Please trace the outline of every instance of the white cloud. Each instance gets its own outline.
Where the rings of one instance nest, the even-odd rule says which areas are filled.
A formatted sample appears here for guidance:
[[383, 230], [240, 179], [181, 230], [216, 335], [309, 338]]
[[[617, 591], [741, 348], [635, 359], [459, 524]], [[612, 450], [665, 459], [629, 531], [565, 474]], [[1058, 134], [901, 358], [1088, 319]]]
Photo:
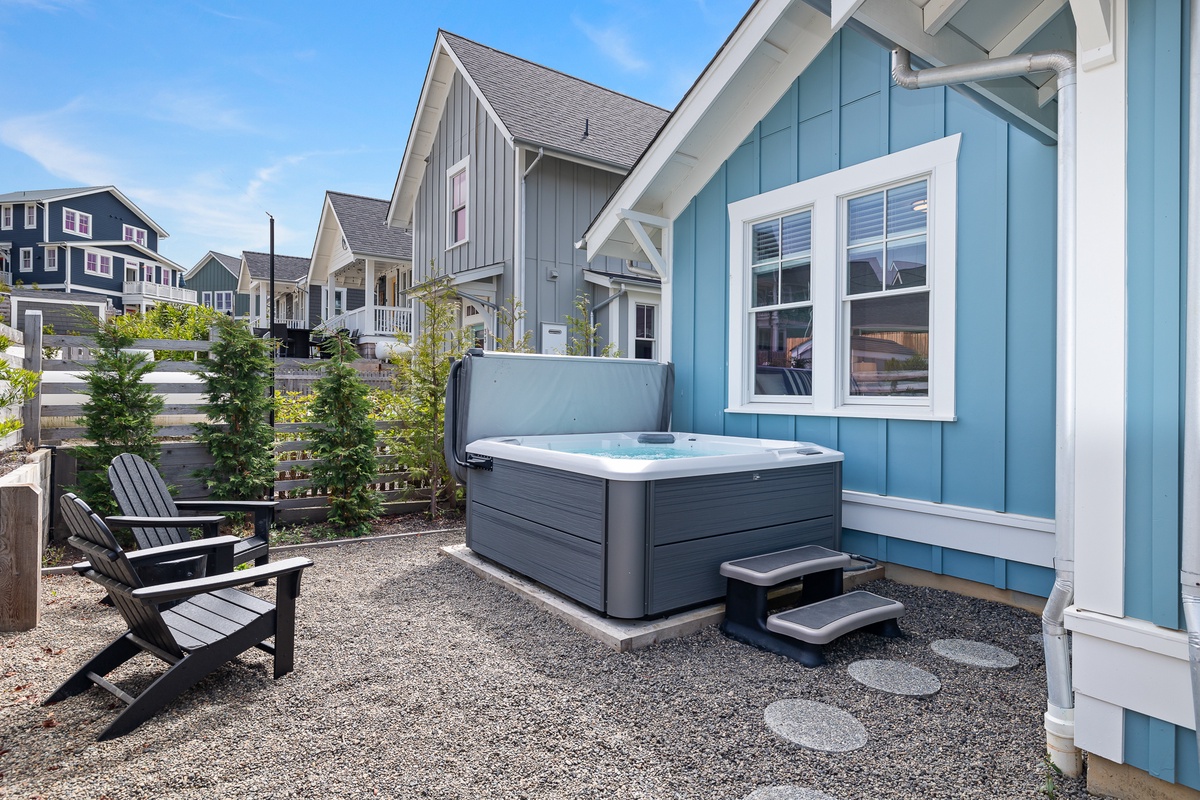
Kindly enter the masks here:
[[572, 21], [599, 50], [601, 54], [618, 64], [621, 68], [631, 72], [640, 72], [648, 69], [649, 63], [638, 55], [627, 31], [616, 25], [600, 28], [591, 25], [576, 16], [572, 16]]
[[158, 121], [181, 125], [198, 130], [216, 132], [259, 133], [258, 129], [245, 119], [241, 111], [230, 105], [224, 97], [214, 92], [202, 91], [191, 91], [178, 88], [160, 89], [145, 107], [147, 116]]
[[76, 99], [62, 108], [45, 114], [11, 118], [0, 122], [0, 142], [30, 157], [51, 174], [68, 181], [90, 185], [105, 185], [114, 182], [116, 169], [110, 159], [101, 153], [90, 150], [80, 142], [64, 137], [62, 132], [86, 130], [76, 125], [63, 124], [82, 106], [82, 100]]

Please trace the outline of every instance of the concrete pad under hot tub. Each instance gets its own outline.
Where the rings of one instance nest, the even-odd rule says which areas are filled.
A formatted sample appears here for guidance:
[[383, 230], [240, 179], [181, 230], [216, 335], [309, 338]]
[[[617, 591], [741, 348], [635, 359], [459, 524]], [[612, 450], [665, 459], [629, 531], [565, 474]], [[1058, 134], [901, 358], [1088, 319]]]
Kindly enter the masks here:
[[[586, 635], [619, 652], [640, 649], [662, 641], [688, 636], [707, 626], [719, 624], [724, 615], [724, 603], [716, 603], [652, 619], [630, 620], [607, 618], [566, 598], [561, 595], [479, 556], [464, 544], [439, 548], [442, 554], [463, 564], [484, 579], [505, 587]], [[847, 591], [872, 580], [883, 578], [883, 567], [847, 572], [843, 580]], [[787, 587], [779, 593], [797, 592], [797, 587]]]

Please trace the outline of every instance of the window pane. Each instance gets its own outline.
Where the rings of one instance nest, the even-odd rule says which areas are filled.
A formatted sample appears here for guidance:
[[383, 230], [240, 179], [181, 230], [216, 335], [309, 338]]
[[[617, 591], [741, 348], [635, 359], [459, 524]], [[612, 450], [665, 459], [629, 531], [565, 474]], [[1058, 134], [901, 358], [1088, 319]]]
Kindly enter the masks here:
[[780, 303], [787, 303], [808, 302], [811, 298], [811, 268], [810, 263], [807, 259], [802, 261], [785, 262], [780, 271]]
[[753, 268], [754, 294], [754, 307], [774, 305], [778, 304], [778, 268], [776, 264], [772, 264]]
[[927, 186], [925, 180], [891, 189], [887, 193], [887, 236], [893, 236], [904, 233], [924, 231], [927, 225], [928, 210]]
[[907, 294], [858, 300], [851, 302], [850, 323], [851, 380], [850, 394], [854, 396], [928, 396], [929, 316], [929, 292]]
[[466, 180], [467, 176], [465, 170], [456, 174], [452, 178], [452, 203], [455, 208], [466, 204]]
[[874, 194], [848, 200], [848, 234], [850, 244], [854, 244], [883, 238], [884, 192], [879, 192]]
[[887, 250], [888, 266], [887, 289], [909, 288], [927, 285], [927, 276], [926, 236], [921, 236], [903, 239], [889, 244]]
[[782, 235], [782, 254], [784, 258], [797, 255], [806, 254], [811, 250], [811, 212], [807, 211], [783, 218], [781, 223]]
[[779, 219], [758, 223], [752, 226], [752, 263], [758, 264], [767, 261], [778, 259], [780, 253], [779, 238]]
[[755, 371], [755, 395], [811, 395], [812, 308], [807, 307], [759, 313], [754, 315], [756, 334]]
[[636, 308], [636, 331], [635, 335], [637, 338], [648, 339], [654, 338], [655, 326], [654, 313], [655, 309], [653, 306], [638, 304]]
[[467, 213], [465, 207], [455, 211], [453, 217], [453, 242], [460, 242], [467, 238], [466, 228], [467, 220]]
[[878, 245], [850, 249], [847, 256], [847, 294], [851, 295], [864, 293], [881, 291], [883, 287], [883, 247]]

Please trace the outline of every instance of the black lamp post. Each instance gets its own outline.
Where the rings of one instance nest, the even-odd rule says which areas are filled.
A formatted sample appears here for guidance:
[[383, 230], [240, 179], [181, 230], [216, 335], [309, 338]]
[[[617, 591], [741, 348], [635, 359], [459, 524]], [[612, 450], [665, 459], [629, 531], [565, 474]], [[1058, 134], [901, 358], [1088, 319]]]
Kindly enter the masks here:
[[273, 365], [270, 386], [270, 392], [271, 404], [269, 412], [269, 422], [273, 427], [275, 418], [274, 404], [275, 400], [275, 386], [274, 363], [277, 357], [277, 346], [273, 339], [275, 331], [274, 326], [275, 312], [274, 308], [275, 286], [275, 219], [270, 213], [266, 212], [270, 220], [269, 253], [269, 298], [268, 321], [268, 338], [273, 341], [271, 351]]

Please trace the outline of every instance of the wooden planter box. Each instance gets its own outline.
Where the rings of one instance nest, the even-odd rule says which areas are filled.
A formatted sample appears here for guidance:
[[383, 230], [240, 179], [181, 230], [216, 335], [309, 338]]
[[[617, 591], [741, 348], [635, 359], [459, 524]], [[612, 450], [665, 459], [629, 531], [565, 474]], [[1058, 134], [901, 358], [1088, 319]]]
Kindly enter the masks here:
[[20, 631], [35, 628], [40, 620], [40, 573], [43, 549], [47, 545], [51, 491], [50, 482], [50, 451], [41, 450], [27, 456], [25, 465], [0, 478], [0, 631]]

